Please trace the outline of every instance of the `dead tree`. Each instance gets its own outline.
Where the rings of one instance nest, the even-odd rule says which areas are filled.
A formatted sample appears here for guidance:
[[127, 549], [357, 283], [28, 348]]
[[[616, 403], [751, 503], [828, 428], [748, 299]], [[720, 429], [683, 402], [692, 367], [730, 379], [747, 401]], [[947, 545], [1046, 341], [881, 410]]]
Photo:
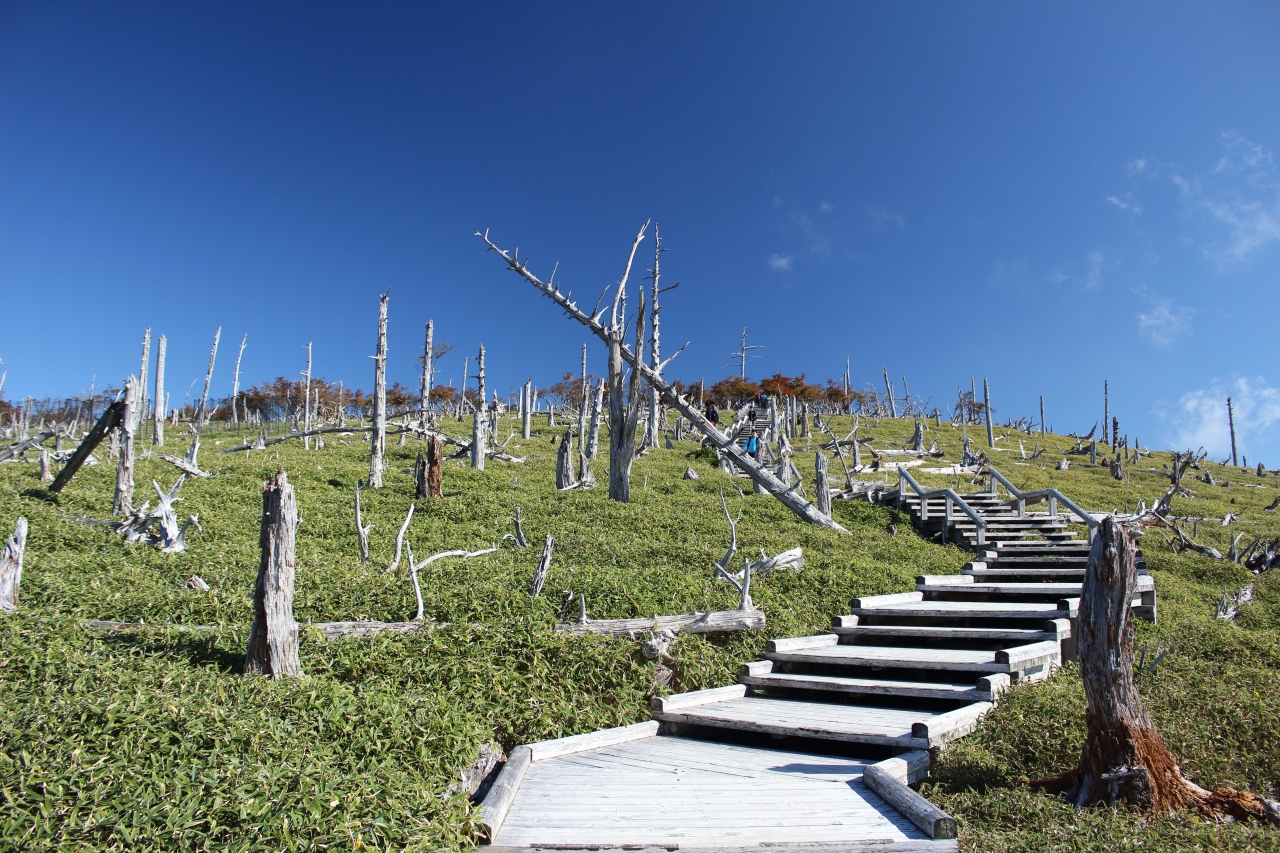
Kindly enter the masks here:
[[826, 456], [820, 451], [815, 454], [815, 476], [814, 489], [818, 510], [826, 515], [831, 516], [831, 501], [828, 477], [828, 468]]
[[554, 540], [551, 534], [546, 534], [543, 550], [530, 587], [530, 595], [535, 598], [539, 596], [543, 588], [551, 563]]
[[239, 422], [238, 402], [239, 392], [239, 383], [240, 369], [244, 350], [247, 343], [247, 333], [245, 333], [240, 344], [234, 370], [233, 383], [233, 392], [231, 400], [232, 418], [232, 423], [238, 426]]
[[119, 438], [119, 450], [116, 483], [112, 512], [116, 515], [128, 515], [132, 510], [134, 461], [135, 457], [134, 437], [139, 415], [139, 393], [138, 380], [131, 376], [126, 380], [124, 394], [124, 405], [117, 431]]
[[[655, 239], [654, 266], [650, 271], [650, 279], [652, 283], [652, 297], [650, 309], [650, 364], [656, 374], [661, 375], [660, 308], [659, 294], [677, 288], [678, 284], [668, 288], [660, 288], [660, 255], [667, 250], [662, 249], [658, 226], [655, 225]], [[661, 402], [659, 392], [651, 386], [649, 391], [648, 416], [643, 446], [653, 448], [658, 447], [658, 437], [661, 424]], [[583, 434], [581, 429], [579, 435]]]
[[217, 351], [220, 338], [220, 326], [216, 331], [212, 346], [200, 405], [196, 419], [197, 430], [205, 424], [207, 417], [207, 404]]
[[528, 379], [523, 388], [521, 419], [521, 429], [522, 439], [527, 440], [531, 438], [531, 425], [533, 398], [532, 380]]
[[571, 430], [566, 430], [565, 434], [559, 448], [557, 459], [556, 488], [561, 491], [575, 488], [578, 484], [574, 476], [573, 456], [572, 455], [573, 435]]
[[589, 432], [585, 453], [588, 460], [598, 457], [600, 426], [603, 407], [605, 385], [603, 380], [597, 380], [593, 396]]
[[150, 359], [151, 339], [151, 330], [148, 326], [145, 331], [142, 350], [139, 378], [139, 408], [138, 419], [140, 424], [145, 418], [147, 406], [147, 385]]
[[61, 491], [105, 437], [119, 425], [125, 404], [122, 399], [112, 403], [103, 413], [49, 487], [49, 491], [56, 493]]
[[26, 517], [19, 517], [16, 522], [14, 533], [8, 537], [0, 554], [0, 613], [5, 614], [15, 612], [17, 605], [19, 587], [28, 528], [28, 523]]
[[1111, 516], [1103, 519], [1092, 546], [1081, 596], [1077, 639], [1080, 668], [1087, 700], [1086, 719], [1087, 733], [1078, 768], [1030, 783], [1064, 795], [1079, 808], [1096, 803], [1114, 804], [1119, 800], [1153, 815], [1165, 815], [1192, 808], [1207, 816], [1267, 819], [1276, 812], [1258, 795], [1226, 788], [1210, 792], [1191, 783], [1181, 775], [1176, 757], [1167, 748], [1142, 704], [1134, 681], [1133, 614], [1131, 607], [1137, 582], [1136, 549], [1132, 534]]
[[[304, 401], [302, 430], [305, 434], [312, 429], [311, 390], [312, 366], [312, 341], [306, 345], [307, 353], [307, 365], [304, 374]], [[306, 435], [303, 440], [305, 449], [311, 449], [310, 435]]]
[[426, 430], [430, 424], [430, 396], [434, 370], [433, 357], [433, 336], [434, 326], [433, 319], [429, 319], [426, 324], [425, 335], [424, 353], [422, 357], [422, 364], [419, 425], [422, 430]]
[[292, 611], [296, 566], [295, 545], [297, 514], [295, 492], [282, 468], [268, 479], [264, 487], [260, 535], [261, 559], [254, 592], [254, 618], [244, 668], [245, 674], [257, 674], [277, 679], [303, 674], [298, 649], [299, 631]]
[[415, 500], [427, 497], [428, 472], [426, 459], [423, 453], [419, 452], [414, 468]]
[[[663, 399], [709, 439], [710, 443], [757, 482], [762, 482], [766, 490], [805, 521], [842, 532], [847, 532], [840, 525], [781, 483], [773, 473], [758, 464], [728, 435], [721, 432], [659, 375], [643, 362], [643, 354], [626, 347], [612, 329], [601, 322], [604, 311], [590, 315], [583, 311], [551, 282], [542, 282], [528, 268], [526, 262], [498, 247], [484, 234], [477, 233], [491, 250], [500, 255], [511, 269], [553, 301], [573, 319], [582, 324], [603, 341], [610, 345], [611, 359], [614, 354], [631, 367], [633, 384], [638, 384], [637, 374], [658, 390]], [[631, 418], [630, 449], [634, 452], [635, 417]], [[626, 438], [617, 436], [611, 422], [611, 443]], [[682, 348], [663, 362], [664, 367], [681, 352]], [[639, 239], [643, 234], [643, 228], [632, 248], [632, 258]], [[614, 392], [611, 385], [611, 411], [614, 406]], [[641, 311], [637, 319], [637, 332], [641, 333], [640, 324]], [[622, 383], [620, 375], [617, 379], [619, 397]]]
[[53, 478], [50, 462], [50, 454], [47, 448], [40, 448], [39, 467], [39, 475], [41, 483], [46, 485], [52, 482]]
[[375, 361], [375, 386], [373, 404], [373, 431], [371, 445], [371, 455], [368, 485], [372, 488], [381, 488], [386, 446], [386, 368], [387, 346], [386, 340], [388, 292], [381, 295], [380, 300], [376, 353], [373, 357]]
[[367, 526], [363, 525], [362, 520], [360, 494], [360, 486], [357, 482], [355, 497], [355, 519], [361, 563], [368, 563], [370, 558], [369, 549], [369, 534], [374, 526], [371, 524]]
[[[397, 535], [395, 543], [395, 549], [393, 559], [385, 571], [392, 572], [398, 568], [400, 562], [406, 535], [414, 513], [415, 505], [411, 503], [405, 519]], [[412, 564], [412, 557], [409, 562]]]
[[166, 350], [166, 337], [161, 335], [158, 342], [155, 382], [155, 395], [153, 407], [153, 445], [162, 447], [164, 442], [165, 397], [164, 386], [164, 373]]
[[471, 468], [478, 470], [484, 470], [485, 466], [487, 433], [487, 404], [485, 382], [485, 350], [482, 343], [479, 348], [478, 359], [478, 403], [473, 418], [472, 440], [471, 447]]
[[424, 497], [442, 497], [443, 441], [437, 436], [432, 436], [428, 445], [426, 464], [426, 493]]

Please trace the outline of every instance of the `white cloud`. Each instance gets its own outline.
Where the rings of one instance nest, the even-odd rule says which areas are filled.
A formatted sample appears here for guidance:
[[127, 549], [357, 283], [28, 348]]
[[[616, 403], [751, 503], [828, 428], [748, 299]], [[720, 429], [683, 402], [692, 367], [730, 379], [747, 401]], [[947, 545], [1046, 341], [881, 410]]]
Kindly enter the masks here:
[[1100, 251], [1094, 250], [1087, 255], [1086, 260], [1087, 266], [1084, 278], [1085, 287], [1089, 289], [1098, 289], [1102, 286], [1103, 271], [1107, 264], [1106, 258]]
[[1225, 237], [1219, 237], [1202, 244], [1200, 248], [1204, 256], [1224, 266], [1245, 261], [1258, 249], [1280, 240], [1280, 177], [1271, 151], [1234, 133], [1227, 133], [1223, 135], [1224, 152], [1213, 169], [1199, 177], [1172, 176], [1172, 181], [1180, 190], [1186, 203], [1207, 217], [1207, 226], [1225, 227]]
[[1191, 317], [1195, 314], [1193, 310], [1176, 304], [1172, 299], [1160, 299], [1155, 302], [1149, 311], [1137, 315], [1140, 333], [1153, 343], [1163, 346], [1171, 346], [1179, 337], [1192, 335]]
[[1280, 390], [1269, 385], [1264, 378], [1256, 377], [1252, 379], [1238, 378], [1229, 384], [1216, 380], [1209, 387], [1184, 394], [1172, 416], [1171, 447], [1196, 449], [1202, 447], [1213, 457], [1220, 459], [1230, 453], [1231, 446], [1226, 399], [1231, 397], [1238, 452], [1247, 455], [1251, 442], [1259, 447], [1280, 422]]
[[883, 207], [878, 208], [867, 208], [863, 210], [866, 217], [874, 222], [876, 227], [881, 227], [888, 224], [896, 224], [899, 229], [905, 229], [906, 225], [905, 219], [902, 215]]
[[823, 212], [829, 212], [833, 210], [834, 206], [830, 203], [826, 201], [822, 201], [819, 206], [819, 210]]
[[778, 254], [773, 254], [768, 260], [768, 264], [773, 271], [782, 272], [790, 272], [792, 268], [792, 255], [783, 256]]
[[1057, 267], [1050, 273], [1045, 276], [1046, 279], [1055, 284], [1061, 284], [1071, 278], [1063, 271], [1061, 267]]
[[1143, 173], [1148, 165], [1149, 161], [1145, 158], [1140, 158], [1134, 160], [1127, 164], [1126, 169], [1127, 173], [1131, 176]]
[[1106, 200], [1121, 210], [1136, 215], [1142, 215], [1143, 209], [1135, 199], [1132, 192], [1126, 192], [1122, 194], [1109, 195]]

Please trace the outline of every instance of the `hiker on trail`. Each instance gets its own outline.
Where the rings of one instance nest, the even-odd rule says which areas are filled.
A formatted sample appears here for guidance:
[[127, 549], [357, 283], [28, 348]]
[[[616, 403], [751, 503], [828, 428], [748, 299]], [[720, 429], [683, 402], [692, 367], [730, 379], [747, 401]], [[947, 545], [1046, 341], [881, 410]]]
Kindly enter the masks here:
[[712, 401], [707, 403], [706, 414], [706, 419], [714, 426], [718, 426], [719, 417], [719, 413], [715, 403]]
[[767, 410], [769, 406], [769, 399], [766, 393], [762, 392], [757, 399], [759, 409]]
[[744, 443], [744, 450], [754, 458], [758, 452], [759, 445], [757, 435], [757, 431], [752, 430], [752, 433], [747, 438]]

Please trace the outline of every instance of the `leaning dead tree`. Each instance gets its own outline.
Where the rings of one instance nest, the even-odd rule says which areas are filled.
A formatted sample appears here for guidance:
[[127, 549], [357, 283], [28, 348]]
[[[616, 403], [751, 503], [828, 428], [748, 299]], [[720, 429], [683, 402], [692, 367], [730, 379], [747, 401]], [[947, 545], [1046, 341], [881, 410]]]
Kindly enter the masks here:
[[1133, 614], [1131, 607], [1137, 583], [1136, 548], [1132, 534], [1110, 515], [1102, 520], [1091, 550], [1081, 596], [1077, 641], [1081, 672], [1087, 700], [1086, 738], [1078, 768], [1030, 783], [1064, 795], [1078, 808], [1097, 803], [1113, 805], [1119, 800], [1156, 816], [1190, 808], [1210, 817], [1255, 818], [1280, 823], [1280, 815], [1272, 804], [1254, 794], [1223, 787], [1209, 792], [1183, 778], [1176, 758], [1164, 743], [1142, 703], [1134, 681]]
[[[615, 404], [621, 408], [622, 377], [619, 363], [616, 393], [612, 383], [614, 354], [632, 368], [632, 383], [638, 388], [640, 377], [649, 382], [668, 405], [674, 408], [705, 436], [729, 460], [805, 521], [842, 532], [847, 532], [829, 516], [795, 493], [795, 489], [785, 485], [769, 470], [759, 464], [734, 441], [732, 435], [723, 434], [643, 360], [643, 352], [633, 351], [621, 341], [622, 330], [613, 314], [609, 326], [602, 322], [605, 311], [587, 314], [551, 281], [543, 282], [528, 269], [527, 262], [493, 244], [487, 233], [479, 234], [489, 248], [505, 260], [509, 268], [541, 291], [572, 318], [585, 326], [610, 347], [610, 365], [611, 449], [620, 453], [629, 450], [625, 466], [611, 457], [610, 497], [614, 498], [614, 465], [618, 464], [625, 493], [629, 494], [629, 485], [626, 481], [634, 455], [636, 418], [630, 418], [630, 429], [626, 430], [625, 410], [619, 410], [621, 430], [616, 429], [612, 417]], [[637, 335], [642, 342], [641, 319], [645, 315], [642, 310], [637, 316]], [[631, 260], [644, 232], [642, 227], [631, 250]], [[660, 364], [664, 367], [681, 352], [682, 348]], [[619, 305], [622, 287], [613, 304]], [[624, 442], [620, 448], [611, 446], [618, 441]], [[637, 415], [640, 400], [635, 399]]]
[[28, 529], [28, 523], [25, 517], [19, 517], [16, 522], [14, 533], [8, 537], [0, 554], [0, 615], [14, 612], [17, 606], [19, 585], [21, 579], [22, 565]]
[[119, 425], [125, 405], [124, 400], [117, 400], [106, 409], [85, 437], [49, 487], [49, 491], [56, 493], [61, 491], [106, 436]]
[[135, 455], [135, 432], [139, 421], [140, 397], [138, 380], [131, 376], [126, 380], [124, 392], [124, 403], [117, 431], [119, 438], [119, 448], [115, 494], [113, 502], [113, 515], [127, 515], [132, 511], [134, 459]]
[[387, 346], [386, 342], [388, 293], [383, 293], [380, 298], [377, 345], [375, 358], [375, 386], [373, 404], [373, 432], [371, 446], [371, 455], [368, 485], [372, 488], [381, 488], [384, 465], [383, 459], [386, 447], [386, 368]]
[[280, 469], [268, 479], [264, 487], [260, 537], [261, 558], [254, 594], [254, 617], [244, 668], [245, 674], [258, 674], [278, 679], [303, 674], [298, 649], [298, 627], [292, 611], [296, 566], [295, 543], [297, 520], [296, 497], [284, 471]]
[[207, 422], [207, 404], [220, 336], [221, 327], [216, 330], [212, 346], [201, 400], [196, 419], [197, 430]]

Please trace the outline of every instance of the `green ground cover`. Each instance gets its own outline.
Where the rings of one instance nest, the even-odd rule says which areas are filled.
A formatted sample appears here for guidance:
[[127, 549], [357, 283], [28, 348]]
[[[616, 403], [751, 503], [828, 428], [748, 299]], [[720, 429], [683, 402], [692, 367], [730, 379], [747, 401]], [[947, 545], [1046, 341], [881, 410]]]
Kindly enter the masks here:
[[[968, 556], [957, 548], [923, 541], [890, 508], [840, 501], [833, 511], [850, 536], [806, 526], [771, 498], [739, 494], [687, 441], [636, 461], [631, 504], [608, 502], [604, 489], [560, 493], [553, 489], [557, 428], [541, 427], [533, 439], [508, 446], [527, 463], [445, 468], [444, 498], [418, 503], [409, 538], [418, 559], [443, 549], [488, 547], [508, 532], [518, 505], [533, 548], [435, 563], [420, 576], [431, 632], [329, 642], [305, 629], [300, 652], [306, 677], [277, 683], [239, 675], [251, 614], [262, 482], [279, 465], [296, 487], [300, 512], [296, 614], [300, 622], [411, 618], [416, 605], [406, 571], [384, 572], [413, 491], [409, 469], [421, 445], [390, 442], [386, 488], [363, 491], [365, 521], [374, 523], [372, 563], [359, 563], [351, 503], [356, 482], [367, 475], [368, 444], [355, 435], [314, 452], [293, 441], [250, 454], [214, 455], [240, 437], [216, 426], [202, 440], [201, 463], [216, 476], [184, 485], [180, 514], [198, 513], [204, 532], [190, 534], [188, 552], [168, 556], [68, 518], [109, 512], [115, 473], [106, 465], [84, 469], [57, 499], [40, 491], [35, 465], [0, 465], [0, 530], [24, 514], [32, 524], [18, 614], [0, 620], [0, 849], [155, 850], [431, 849], [469, 846], [476, 815], [454, 784], [485, 740], [510, 745], [645, 720], [652, 668], [632, 641], [568, 637], [553, 630], [568, 589], [585, 595], [593, 619], [734, 608], [737, 593], [710, 571], [729, 539], [718, 496], [723, 487], [739, 523], [740, 555], [804, 547], [806, 568], [756, 579], [751, 594], [769, 621], [761, 635], [683, 636], [674, 644], [676, 691], [731, 683], [739, 662], [761, 656], [766, 638], [821, 632], [853, 595], [907, 590], [916, 574], [958, 571]], [[1280, 692], [1277, 687], [1280, 582], [1266, 575], [1236, 624], [1213, 620], [1216, 598], [1252, 579], [1242, 567], [1172, 552], [1156, 533], [1142, 543], [1160, 594], [1161, 623], [1142, 627], [1139, 640], [1175, 649], [1141, 689], [1165, 737], [1199, 785], [1237, 784], [1275, 797], [1280, 780]], [[1026, 790], [1021, 780], [1074, 765], [1083, 731], [1083, 697], [1074, 674], [1066, 670], [1046, 685], [1016, 690], [974, 734], [941, 753], [927, 794], [960, 818], [965, 850], [1256, 849], [1278, 844], [1274, 830], [1179, 820], [1143, 822], [1128, 812], [1083, 813]], [[1075, 456], [1068, 472], [1052, 467], [1074, 440], [1050, 436], [1051, 453], [1024, 464], [1014, 436], [998, 443], [996, 467], [1021, 487], [1055, 485], [1090, 509], [1131, 508], [1162, 495], [1168, 479], [1138, 472], [1124, 485]], [[1174, 502], [1178, 514], [1241, 517], [1229, 528], [1201, 522], [1198, 539], [1225, 551], [1230, 532], [1280, 536], [1280, 522], [1264, 508], [1280, 493], [1276, 480], [1212, 466], [1221, 487], [1189, 482], [1196, 496]], [[542, 538], [555, 536], [553, 564], [542, 598], [526, 594]], [[910, 436], [912, 421], [863, 422], [861, 434], [899, 445]], [[101, 637], [80, 625], [83, 618], [146, 622], [152, 630]], [[177, 470], [153, 457], [137, 464], [138, 495], [155, 478], [168, 487]], [[958, 457], [961, 431], [929, 426], [950, 460]], [[208, 593], [175, 588], [194, 573], [210, 584]], [[955, 477], [919, 474], [925, 485], [958, 484]], [[209, 633], [182, 632], [175, 625], [217, 625]], [[812, 450], [796, 459], [806, 477], [812, 469]], [[1167, 453], [1130, 467], [1162, 467]], [[446, 429], [469, 435], [469, 424], [447, 422]], [[690, 464], [703, 479], [681, 479]]]

